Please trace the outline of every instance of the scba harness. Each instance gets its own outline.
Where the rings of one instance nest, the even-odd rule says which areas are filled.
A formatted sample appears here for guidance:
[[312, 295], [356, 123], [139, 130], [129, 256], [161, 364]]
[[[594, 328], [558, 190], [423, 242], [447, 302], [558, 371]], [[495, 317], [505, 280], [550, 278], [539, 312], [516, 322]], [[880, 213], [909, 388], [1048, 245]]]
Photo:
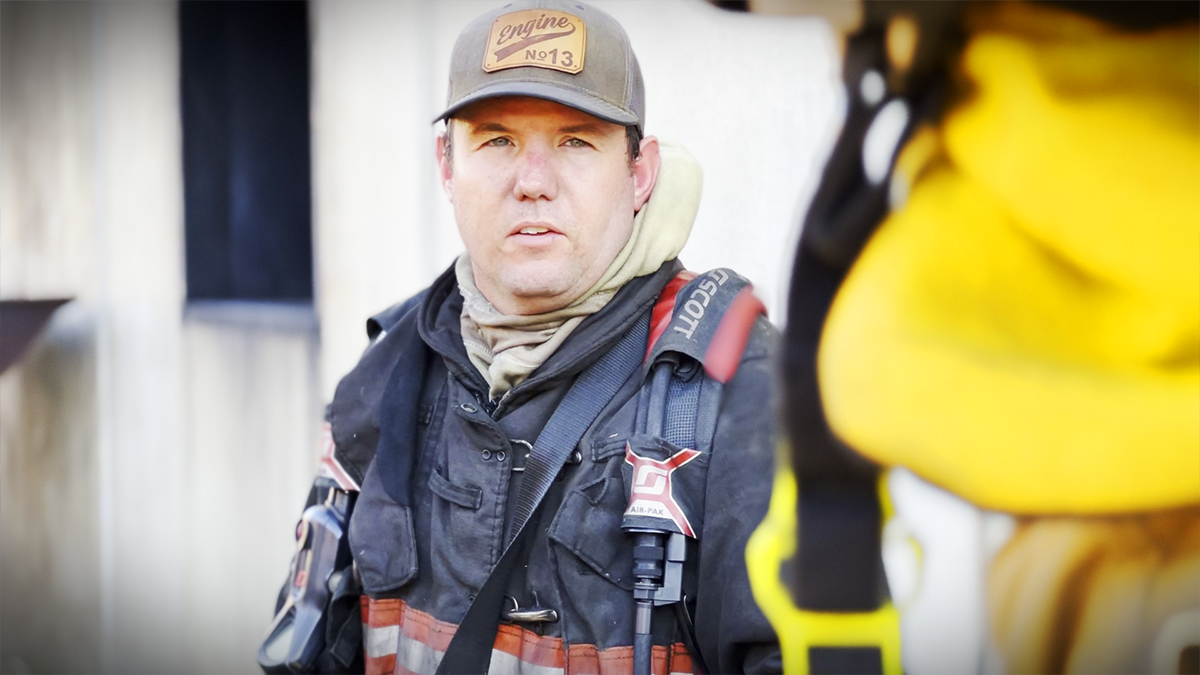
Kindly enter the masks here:
[[723, 268], [689, 279], [686, 271], [669, 283], [653, 314], [654, 330], [647, 351], [647, 379], [639, 394], [635, 440], [627, 444], [624, 475], [630, 501], [622, 520], [622, 529], [634, 537], [634, 596], [638, 603], [635, 620], [634, 673], [651, 673], [651, 618], [653, 606], [673, 605], [688, 648], [700, 672], [709, 672], [698, 648], [681, 583], [687, 549], [685, 537], [696, 538], [704, 523], [696, 521], [703, 513], [704, 485], [688, 485], [693, 475], [684, 467], [711, 449], [722, 385], [734, 375], [754, 321], [766, 311], [745, 279]]
[[[746, 280], [730, 270], [718, 269], [699, 275], [683, 271], [665, 286], [653, 311], [600, 360], [581, 373], [535, 442], [526, 464], [506, 549], [463, 618], [438, 667], [439, 672], [485, 672], [489, 665], [509, 579], [529, 522], [571, 451], [623, 383], [640, 372], [636, 428], [626, 447], [625, 488], [629, 501], [621, 527], [634, 538], [635, 596], [639, 604], [635, 644], [635, 672], [649, 672], [649, 608], [673, 604], [692, 661], [704, 672], [681, 584], [688, 537], [696, 539], [703, 530], [704, 482], [703, 455], [711, 451], [723, 383], [733, 378], [755, 321], [765, 311]], [[362, 627], [358, 617], [359, 594], [370, 582], [350, 557], [345, 532], [366, 468], [374, 460], [388, 495], [399, 504], [410, 504], [409, 481], [415, 462], [416, 405], [396, 405], [417, 400], [429, 353], [414, 327], [419, 296], [367, 322], [372, 341], [359, 366], [344, 378], [329, 409], [331, 440], [298, 533], [298, 548], [276, 617], [257, 657], [265, 672], [347, 671], [361, 668]], [[390, 410], [387, 420], [375, 419], [375, 435], [364, 415], [382, 405]], [[389, 377], [379, 377], [380, 368], [393, 367]]]

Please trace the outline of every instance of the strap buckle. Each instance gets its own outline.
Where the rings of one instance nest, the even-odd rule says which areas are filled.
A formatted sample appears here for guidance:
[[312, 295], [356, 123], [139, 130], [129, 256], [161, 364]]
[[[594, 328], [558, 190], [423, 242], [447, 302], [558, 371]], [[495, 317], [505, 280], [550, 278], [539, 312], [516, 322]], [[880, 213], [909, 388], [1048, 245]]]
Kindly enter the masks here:
[[[521, 473], [525, 471], [525, 467], [533, 448], [532, 444], [526, 440], [518, 439], [509, 439], [510, 446], [513, 446], [513, 459], [511, 471], [515, 473]], [[571, 452], [564, 461], [564, 465], [576, 465], [582, 463], [582, 453], [576, 449]]]
[[553, 609], [540, 607], [536, 592], [533, 592], [534, 606], [523, 610], [514, 596], [506, 595], [506, 599], [511, 603], [511, 609], [506, 609], [501, 612], [501, 618], [505, 621], [516, 623], [550, 623], [557, 622], [559, 618], [557, 611]]
[[518, 473], [525, 471], [525, 466], [532, 451], [533, 447], [531, 443], [525, 440], [517, 439], [510, 439], [510, 443], [513, 447], [512, 467], [510, 471]]
[[873, 611], [848, 613], [810, 611], [797, 608], [789, 626], [797, 651], [792, 655], [797, 659], [793, 664], [801, 666], [797, 672], [811, 673], [813, 649], [868, 648], [878, 649], [882, 672], [886, 675], [898, 675], [903, 672], [900, 659], [899, 615], [890, 601]]

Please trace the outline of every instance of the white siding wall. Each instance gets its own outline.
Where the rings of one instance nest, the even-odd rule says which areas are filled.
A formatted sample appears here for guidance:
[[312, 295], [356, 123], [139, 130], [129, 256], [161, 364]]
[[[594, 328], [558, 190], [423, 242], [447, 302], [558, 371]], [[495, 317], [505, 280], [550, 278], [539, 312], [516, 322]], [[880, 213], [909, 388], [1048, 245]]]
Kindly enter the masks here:
[[[99, 540], [95, 511], [98, 502], [95, 279], [94, 130], [89, 13], [79, 5], [58, 4], [41, 6], [0, 4], [0, 216], [0, 290], [4, 297], [81, 297], [80, 301], [61, 309], [51, 329], [20, 365], [0, 376], [0, 658], [7, 670], [23, 645], [37, 643], [41, 667], [50, 670], [83, 670], [100, 656]], [[41, 610], [35, 603], [70, 612], [75, 620], [63, 621], [53, 612]]]
[[255, 645], [265, 627], [291, 546], [291, 532], [311, 471], [320, 411], [316, 380], [317, 338], [314, 320], [214, 321], [210, 314], [185, 319], [177, 7], [174, 3], [2, 3], [3, 51], [0, 210], [0, 295], [6, 298], [72, 297], [24, 359], [0, 378], [0, 669], [11, 672], [251, 672]]

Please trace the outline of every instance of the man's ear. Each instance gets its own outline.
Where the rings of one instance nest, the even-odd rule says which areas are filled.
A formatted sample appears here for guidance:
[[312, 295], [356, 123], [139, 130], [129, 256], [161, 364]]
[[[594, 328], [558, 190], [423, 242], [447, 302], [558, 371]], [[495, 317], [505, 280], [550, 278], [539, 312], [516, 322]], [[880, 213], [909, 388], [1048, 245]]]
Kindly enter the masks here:
[[453, 201], [452, 184], [452, 165], [451, 158], [446, 156], [446, 137], [453, 132], [448, 123], [444, 132], [437, 134], [435, 140], [435, 157], [438, 167], [439, 180], [445, 195], [449, 200]]
[[634, 212], [639, 211], [650, 198], [656, 182], [661, 163], [661, 157], [658, 141], [653, 135], [642, 138], [640, 147], [641, 152], [633, 167], [634, 187]]

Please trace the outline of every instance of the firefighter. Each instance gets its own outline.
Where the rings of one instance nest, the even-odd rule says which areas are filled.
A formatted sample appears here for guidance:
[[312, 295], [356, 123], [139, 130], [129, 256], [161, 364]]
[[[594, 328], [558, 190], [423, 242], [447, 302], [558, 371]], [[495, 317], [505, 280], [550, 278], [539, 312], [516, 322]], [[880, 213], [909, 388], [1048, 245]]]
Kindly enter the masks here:
[[[767, 510], [774, 445], [771, 393], [773, 329], [757, 311], [746, 312], [744, 280], [726, 271], [683, 277], [677, 255], [687, 239], [700, 198], [701, 170], [686, 150], [644, 135], [645, 101], [641, 72], [625, 32], [611, 17], [581, 2], [522, 0], [483, 14], [462, 30], [451, 56], [449, 94], [435, 159], [466, 251], [428, 289], [369, 321], [371, 342], [359, 365], [341, 381], [328, 411], [333, 444], [327, 466], [340, 488], [320, 482], [301, 528], [300, 548], [276, 623], [258, 658], [268, 671], [364, 669], [368, 672], [632, 672], [635, 631], [646, 636], [645, 667], [656, 673], [691, 673], [703, 661], [715, 672], [778, 672], [781, 666], [774, 632], [753, 599], [741, 550]], [[736, 323], [730, 363], [689, 370], [674, 355], [654, 391], [645, 385], [647, 344], [706, 339]], [[643, 408], [695, 383], [688, 447], [668, 442], [667, 430], [648, 431]], [[635, 518], [657, 516], [679, 526], [658, 538]], [[636, 593], [657, 572], [659, 587], [647, 590], [635, 627]], [[728, 314], [717, 311], [723, 294], [731, 296]], [[560, 465], [546, 458], [561, 451]]]

